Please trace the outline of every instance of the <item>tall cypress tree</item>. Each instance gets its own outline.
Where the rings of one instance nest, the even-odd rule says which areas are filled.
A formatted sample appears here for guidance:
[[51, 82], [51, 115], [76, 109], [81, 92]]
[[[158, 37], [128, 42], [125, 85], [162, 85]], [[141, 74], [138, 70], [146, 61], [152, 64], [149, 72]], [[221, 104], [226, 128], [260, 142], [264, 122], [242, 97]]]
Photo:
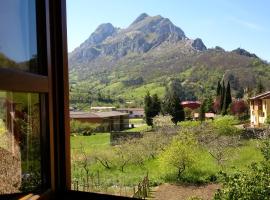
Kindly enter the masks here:
[[220, 102], [220, 109], [219, 107], [220, 112], [222, 112], [224, 104], [224, 99], [226, 90], [224, 81], [223, 79], [221, 87]]
[[160, 113], [161, 109], [161, 104], [160, 99], [159, 99], [157, 94], [154, 94], [152, 97], [152, 112], [153, 116], [151, 117], [154, 117], [158, 115]]
[[152, 102], [152, 97], [151, 97], [149, 92], [147, 92], [146, 96], [144, 98], [144, 104], [145, 120], [147, 125], [149, 126], [153, 126], [153, 122], [152, 115], [153, 117]]
[[227, 111], [229, 107], [232, 102], [232, 98], [231, 93], [230, 84], [228, 81], [227, 85], [224, 98], [223, 106], [222, 115], [226, 115], [227, 113]]

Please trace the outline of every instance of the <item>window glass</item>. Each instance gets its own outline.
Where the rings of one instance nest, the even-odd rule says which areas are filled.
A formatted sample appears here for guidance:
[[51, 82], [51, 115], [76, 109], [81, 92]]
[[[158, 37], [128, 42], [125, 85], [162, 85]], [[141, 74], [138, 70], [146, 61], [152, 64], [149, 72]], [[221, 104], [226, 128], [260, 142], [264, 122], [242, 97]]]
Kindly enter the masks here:
[[40, 105], [39, 94], [35, 93], [19, 93], [0, 91], [0, 194], [4, 194], [22, 192], [35, 191], [41, 188], [41, 172], [40, 139]]
[[34, 73], [38, 72], [37, 67], [37, 48], [36, 13], [36, 5], [35, 0], [29, 0], [25, 1], [17, 0], [2, 0], [0, 3], [0, 27], [1, 25], [0, 34], [0, 68], [8, 68], [17, 69]]

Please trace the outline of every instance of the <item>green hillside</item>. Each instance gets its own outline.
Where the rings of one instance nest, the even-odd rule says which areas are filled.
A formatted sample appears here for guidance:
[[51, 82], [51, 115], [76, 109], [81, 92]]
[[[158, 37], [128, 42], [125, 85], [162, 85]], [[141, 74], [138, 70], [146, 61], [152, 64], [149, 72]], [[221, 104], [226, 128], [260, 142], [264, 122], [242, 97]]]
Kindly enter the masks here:
[[261, 81], [267, 90], [269, 89], [270, 81], [270, 65], [253, 54], [239, 48], [233, 51], [226, 51], [219, 47], [208, 49], [205, 47], [201, 39], [189, 39], [180, 28], [176, 27], [169, 19], [158, 16], [151, 17], [145, 14], [136, 19], [127, 29], [118, 29], [109, 24], [100, 25], [94, 33], [81, 45], [69, 54], [70, 72], [70, 98], [71, 106], [75, 106], [81, 109], [87, 109], [91, 106], [102, 105], [129, 106], [142, 106], [143, 98], [148, 90], [151, 94], [157, 93], [161, 98], [170, 80], [176, 78], [180, 79], [185, 90], [186, 100], [197, 99], [210, 95], [214, 96], [217, 82], [222, 78], [231, 83], [232, 91], [233, 96], [243, 96], [244, 91], [251, 91], [255, 88], [257, 83]]

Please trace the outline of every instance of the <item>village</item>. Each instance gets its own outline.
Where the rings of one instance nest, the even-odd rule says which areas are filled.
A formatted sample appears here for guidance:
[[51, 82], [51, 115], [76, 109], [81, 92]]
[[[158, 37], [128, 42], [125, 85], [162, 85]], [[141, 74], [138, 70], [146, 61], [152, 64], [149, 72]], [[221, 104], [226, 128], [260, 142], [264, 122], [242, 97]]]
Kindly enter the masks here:
[[[227, 177], [237, 169], [245, 170], [250, 164], [264, 160], [260, 149], [264, 145], [265, 140], [269, 135], [269, 130], [270, 100], [270, 91], [262, 91], [246, 99], [231, 98], [229, 82], [225, 88], [223, 83], [218, 85], [216, 97], [213, 101], [206, 98], [201, 101], [187, 100], [180, 101], [175, 92], [172, 83], [163, 101], [159, 99], [156, 94], [146, 94], [144, 101], [145, 106], [140, 108], [119, 108], [112, 106], [100, 106], [90, 107], [90, 111], [81, 112], [70, 108], [71, 129], [72, 173], [74, 178], [72, 184], [76, 190], [91, 191], [112, 194], [145, 198], [153, 193], [156, 196], [163, 195], [165, 186], [169, 190], [176, 183], [184, 183], [204, 185], [203, 189], [199, 187], [193, 190], [195, 196], [201, 196], [205, 199], [213, 198], [220, 187], [220, 178], [219, 171], [223, 169]], [[189, 187], [179, 186], [179, 190], [189, 190]], [[120, 182], [116, 187], [113, 183]], [[188, 198], [189, 193], [182, 197]], [[207, 192], [206, 196], [201, 194]]]

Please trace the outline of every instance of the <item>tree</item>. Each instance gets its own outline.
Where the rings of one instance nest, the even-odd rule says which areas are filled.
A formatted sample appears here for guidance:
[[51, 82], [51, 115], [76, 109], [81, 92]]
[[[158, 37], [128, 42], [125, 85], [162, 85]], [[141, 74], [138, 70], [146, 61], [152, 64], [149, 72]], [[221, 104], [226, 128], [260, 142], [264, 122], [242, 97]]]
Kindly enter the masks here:
[[199, 118], [201, 122], [205, 120], [205, 114], [206, 100], [203, 100], [203, 102], [200, 107], [199, 114]]
[[230, 111], [233, 115], [237, 115], [238, 117], [243, 114], [247, 114], [248, 112], [248, 107], [247, 103], [243, 100], [238, 100], [236, 101], [235, 101], [231, 104]]
[[184, 121], [185, 119], [185, 115], [184, 110], [182, 106], [179, 98], [176, 93], [177, 92], [172, 91], [170, 94], [168, 99], [166, 100], [168, 101], [167, 106], [167, 113], [172, 116], [171, 120], [175, 125], [180, 121]]
[[185, 136], [187, 137], [179, 138], [175, 138], [169, 147], [161, 154], [160, 161], [164, 168], [169, 167], [173, 167], [177, 169], [177, 178], [180, 179], [184, 171], [188, 168], [192, 166], [195, 162], [196, 146], [197, 148], [196, 141], [190, 136]]
[[[163, 114], [168, 114], [172, 116], [171, 121], [175, 124], [180, 121], [184, 121], [185, 119], [185, 115], [184, 110], [181, 104], [181, 94], [179, 91], [181, 88], [181, 83], [178, 82], [180, 81], [175, 81], [174, 83], [173, 81], [167, 89], [164, 98], [163, 104], [162, 106]], [[178, 80], [177, 78], [176, 80]]]
[[228, 81], [227, 86], [227, 87], [223, 89], [225, 89], [223, 105], [222, 110], [222, 115], [226, 115], [229, 107], [232, 102], [231, 91], [230, 87], [230, 83]]
[[257, 84], [256, 89], [256, 94], [259, 94], [264, 92], [265, 90], [265, 88], [263, 84], [262, 83], [261, 78]]
[[213, 110], [213, 100], [211, 96], [208, 96], [205, 100], [204, 104], [205, 102], [205, 112], [212, 112]]
[[241, 199], [250, 200], [258, 200], [269, 199], [269, 193], [270, 193], [269, 189], [270, 169], [269, 162], [262, 162], [260, 163], [252, 163], [249, 167], [249, 171], [241, 171], [231, 174], [222, 173], [222, 189], [218, 189], [214, 197], [215, 200], [237, 200]]
[[[239, 143], [237, 136], [226, 136], [213, 133], [209, 133], [211, 134], [202, 134], [198, 137], [200, 137], [200, 141], [207, 149], [209, 153], [214, 159], [219, 166], [223, 167], [224, 163], [230, 158], [232, 157], [230, 149], [230, 147], [236, 147]], [[213, 130], [212, 130], [213, 132], [215, 131]]]
[[153, 126], [153, 118], [152, 120], [153, 116], [152, 118], [153, 114], [152, 105], [152, 97], [151, 97], [149, 92], [147, 92], [146, 96], [144, 98], [144, 108], [145, 116], [145, 120], [148, 126]]
[[161, 102], [157, 94], [154, 94], [152, 97], [152, 115], [153, 113], [152, 117], [154, 117], [158, 115], [159, 115], [159, 114], [161, 110]]
[[149, 92], [148, 91], [144, 99], [144, 105], [145, 117], [147, 125], [152, 126], [153, 126], [153, 117], [157, 116], [160, 113], [161, 109], [161, 103], [156, 93], [152, 96], [151, 97]]
[[225, 93], [225, 84], [223, 79], [222, 84], [221, 90], [220, 101], [220, 105], [219, 112], [222, 112], [223, 110], [224, 101]]

